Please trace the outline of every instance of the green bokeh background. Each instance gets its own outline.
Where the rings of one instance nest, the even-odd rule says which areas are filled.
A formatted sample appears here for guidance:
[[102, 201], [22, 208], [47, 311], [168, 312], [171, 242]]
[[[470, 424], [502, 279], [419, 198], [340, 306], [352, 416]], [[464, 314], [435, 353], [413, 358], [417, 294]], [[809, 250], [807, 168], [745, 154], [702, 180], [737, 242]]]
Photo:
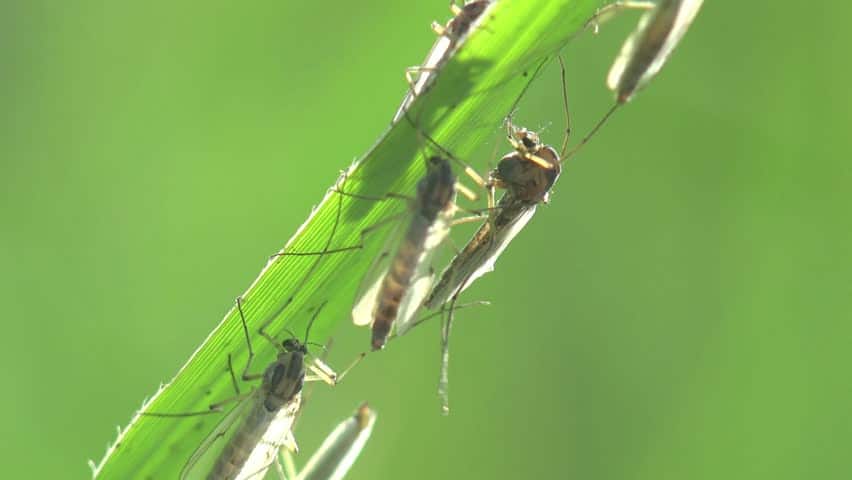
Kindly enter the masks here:
[[[846, 478], [852, 429], [850, 361], [852, 270], [849, 61], [848, 4], [708, 2], [661, 76], [616, 117], [566, 169], [552, 200], [467, 298], [491, 299], [494, 306], [461, 313], [453, 336], [450, 418], [440, 418], [435, 390], [438, 362], [437, 323], [418, 330], [364, 364], [333, 392], [317, 387], [297, 433], [304, 452], [364, 399], [380, 413], [373, 437], [349, 478]], [[0, 4], [0, 176], [2, 183], [0, 258], [5, 331], [0, 366], [5, 383], [1, 400], [5, 478], [86, 478], [86, 459], [100, 460], [106, 444], [160, 382], [168, 381], [301, 222], [342, 170], [383, 132], [405, 89], [402, 71], [422, 59], [433, 40], [427, 22], [448, 17], [446, 1], [396, 2], [101, 2], [10, 2]], [[585, 132], [612, 101], [602, 84], [606, 69], [637, 16], [628, 14], [605, 26], [600, 36], [584, 35], [566, 49], [575, 132]], [[558, 72], [551, 67], [523, 100], [517, 120], [557, 144], [562, 127]], [[341, 321], [337, 341], [365, 343], [366, 334]], [[495, 129], [493, 148], [506, 148]], [[344, 364], [350, 351], [332, 356]], [[489, 159], [472, 161], [483, 171]]]

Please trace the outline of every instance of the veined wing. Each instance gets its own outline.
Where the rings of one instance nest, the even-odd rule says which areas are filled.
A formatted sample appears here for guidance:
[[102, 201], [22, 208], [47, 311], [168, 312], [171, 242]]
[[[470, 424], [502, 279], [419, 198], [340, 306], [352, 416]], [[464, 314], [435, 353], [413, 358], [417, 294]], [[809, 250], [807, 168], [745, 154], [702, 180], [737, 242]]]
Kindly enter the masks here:
[[352, 311], [352, 319], [354, 324], [358, 326], [367, 326], [372, 323], [378, 300], [379, 293], [383, 280], [389, 269], [395, 253], [398, 249], [405, 231], [403, 227], [408, 217], [404, 217], [394, 227], [386, 240], [380, 253], [373, 261], [367, 273], [361, 282]]
[[[404, 333], [429, 291], [434, 281], [434, 273], [432, 267], [432, 260], [438, 248], [446, 239], [449, 233], [449, 224], [454, 212], [442, 212], [435, 223], [429, 227], [423, 246], [418, 255], [411, 284], [405, 289], [394, 324], [398, 330], [398, 334]], [[403, 247], [405, 228], [396, 228], [386, 246], [393, 246], [391, 250], [386, 250], [376, 259], [363, 283], [364, 287], [358, 297], [352, 311], [353, 322], [357, 325], [364, 326], [372, 324], [379, 301], [385, 279]]]
[[256, 391], [252, 395], [244, 399], [223, 416], [211, 432], [201, 443], [183, 467], [180, 474], [180, 480], [206, 479], [207, 473], [215, 462], [218, 455], [227, 443], [226, 439], [229, 431], [233, 426], [242, 423], [247, 412], [251, 410], [250, 406], [255, 403], [258, 392]]
[[[230, 471], [222, 469], [223, 476], [216, 476], [220, 471], [211, 472], [209, 479], [262, 480], [268, 470], [275, 461], [281, 447], [295, 448], [295, 443], [291, 434], [291, 429], [301, 403], [301, 393], [297, 393], [285, 406], [275, 412], [269, 412], [260, 401], [255, 404], [252, 414], [246, 419], [246, 423], [236, 435], [242, 435], [246, 442], [240, 449], [250, 450], [247, 460], [242, 466]], [[227, 460], [220, 459], [220, 464], [228, 466]], [[259, 433], [260, 440], [256, 441]]]
[[403, 296], [400, 305], [398, 314], [395, 323], [397, 335], [402, 335], [411, 327], [412, 321], [430, 290], [434, 281], [433, 259], [438, 249], [450, 233], [450, 223], [455, 211], [447, 211], [441, 213], [434, 224], [430, 227], [421, 253], [418, 259], [412, 282], [410, 286]]
[[412, 211], [403, 234], [391, 254], [381, 260], [387, 261], [387, 268], [376, 269], [380, 274], [377, 279], [368, 281], [365, 295], [358, 300], [353, 310], [353, 317], [356, 324], [372, 323], [372, 348], [376, 350], [382, 348], [394, 326], [407, 323], [419, 308], [431, 282], [431, 259], [437, 248], [444, 240], [448, 234], [450, 222], [455, 213], [455, 179], [448, 161], [437, 156], [427, 158], [427, 174], [418, 182], [416, 199], [412, 202]]
[[442, 274], [440, 279], [423, 303], [426, 307], [433, 310], [448, 302], [453, 295], [464, 290], [483, 275], [494, 270], [495, 262], [515, 237], [526, 225], [535, 213], [538, 204], [519, 201], [509, 194], [505, 194], [501, 199], [497, 208], [499, 213], [492, 219], [483, 224], [460, 253], [452, 261]]

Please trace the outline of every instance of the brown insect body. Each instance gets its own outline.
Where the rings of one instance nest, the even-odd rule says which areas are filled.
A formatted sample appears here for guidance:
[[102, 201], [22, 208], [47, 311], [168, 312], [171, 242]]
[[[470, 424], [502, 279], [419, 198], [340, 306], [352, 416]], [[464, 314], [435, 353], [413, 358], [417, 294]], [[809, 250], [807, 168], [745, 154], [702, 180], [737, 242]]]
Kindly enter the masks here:
[[492, 0], [475, 0], [465, 4], [460, 10], [458, 14], [448, 22], [446, 28], [447, 34], [455, 39], [461, 38], [466, 35], [471, 25], [486, 9]]
[[423, 261], [423, 253], [427, 250], [430, 233], [443, 213], [453, 209], [455, 178], [448, 162], [440, 157], [434, 156], [429, 159], [428, 173], [418, 184], [414, 208], [415, 212], [396, 253], [392, 259], [390, 267], [382, 282], [380, 289], [377, 295], [373, 321], [371, 345], [374, 350], [381, 349], [384, 345], [392, 327], [398, 316], [401, 303], [412, 282], [418, 267]]
[[[304, 360], [307, 350], [298, 340], [289, 339], [284, 342], [284, 349], [273, 363], [265, 369], [260, 390], [259, 401], [255, 402], [240, 427], [227, 443], [207, 478], [211, 480], [231, 480], [239, 477], [255, 449], [264, 442], [270, 425], [277, 420], [288, 417], [292, 420], [300, 406], [301, 392], [306, 370]], [[272, 452], [278, 452], [276, 447]]]
[[541, 143], [536, 133], [525, 129], [513, 131], [515, 151], [504, 156], [490, 174], [489, 185], [507, 190], [496, 205], [493, 216], [481, 226], [461, 252], [455, 256], [423, 303], [427, 308], [436, 309], [448, 301], [456, 292], [463, 290], [475, 280], [494, 268], [494, 263], [513, 239], [532, 217], [539, 203], [548, 203], [550, 190], [562, 172], [559, 156], [555, 149]]

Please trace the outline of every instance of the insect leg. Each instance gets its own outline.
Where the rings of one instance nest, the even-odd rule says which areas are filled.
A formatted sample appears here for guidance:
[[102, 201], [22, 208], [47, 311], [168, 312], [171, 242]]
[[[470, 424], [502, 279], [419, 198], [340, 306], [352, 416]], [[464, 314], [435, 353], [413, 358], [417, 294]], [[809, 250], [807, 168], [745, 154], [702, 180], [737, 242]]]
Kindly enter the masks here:
[[594, 35], [599, 33], [600, 25], [614, 18], [620, 11], [628, 9], [646, 11], [651, 10], [657, 6], [655, 2], [651, 1], [634, 1], [627, 0], [623, 1], [617, 1], [613, 2], [597, 9], [595, 13], [585, 24], [585, 28], [592, 27]]

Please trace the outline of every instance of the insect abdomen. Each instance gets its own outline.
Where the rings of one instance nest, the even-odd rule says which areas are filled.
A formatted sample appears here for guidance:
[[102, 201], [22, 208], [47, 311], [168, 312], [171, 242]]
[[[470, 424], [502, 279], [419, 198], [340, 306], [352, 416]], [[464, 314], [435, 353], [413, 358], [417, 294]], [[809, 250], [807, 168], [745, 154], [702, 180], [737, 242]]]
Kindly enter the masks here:
[[258, 402], [253, 407], [241, 427], [229, 441], [207, 478], [209, 480], [232, 480], [236, 478], [244, 467], [250, 455], [260, 442], [266, 429], [274, 414], [267, 411], [262, 402]]
[[426, 240], [430, 224], [424, 217], [417, 215], [413, 220], [400, 246], [384, 279], [378, 296], [372, 331], [372, 349], [377, 350], [383, 347], [393, 324], [397, 316], [402, 298], [409, 287]]

